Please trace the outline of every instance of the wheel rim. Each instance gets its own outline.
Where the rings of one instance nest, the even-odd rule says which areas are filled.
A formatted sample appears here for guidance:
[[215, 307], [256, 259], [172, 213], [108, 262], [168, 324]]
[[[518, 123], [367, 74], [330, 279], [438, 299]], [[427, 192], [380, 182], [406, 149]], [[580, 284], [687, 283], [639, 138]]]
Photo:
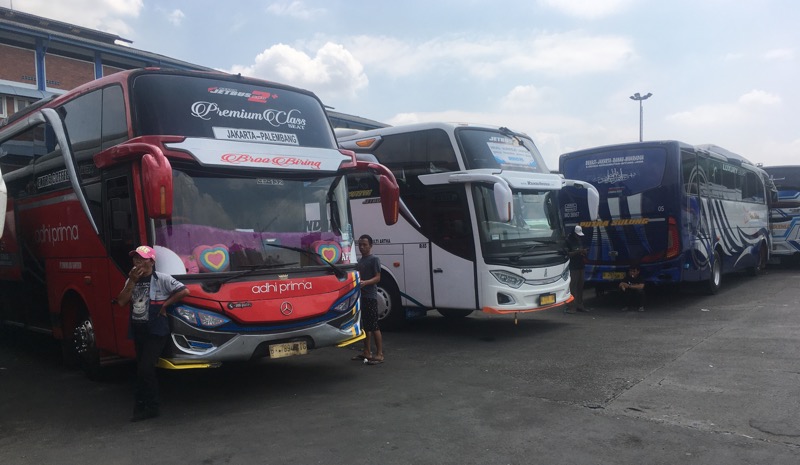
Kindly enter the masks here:
[[378, 316], [379, 320], [385, 319], [391, 312], [391, 297], [387, 291], [383, 287], [377, 287]]
[[80, 323], [75, 329], [74, 337], [75, 349], [79, 355], [83, 356], [92, 352], [95, 348], [95, 335], [91, 321], [87, 319]]
[[719, 286], [720, 285], [721, 277], [721, 266], [717, 257], [715, 257], [715, 259], [713, 267], [713, 281], [715, 286]]

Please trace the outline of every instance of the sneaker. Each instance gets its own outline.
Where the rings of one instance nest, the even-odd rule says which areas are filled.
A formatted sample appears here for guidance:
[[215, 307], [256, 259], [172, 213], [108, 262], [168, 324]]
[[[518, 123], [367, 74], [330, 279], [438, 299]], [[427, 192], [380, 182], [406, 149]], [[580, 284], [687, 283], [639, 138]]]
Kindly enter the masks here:
[[626, 312], [629, 311], [629, 307], [625, 306], [627, 307], [623, 307], [620, 311], [622, 312]]
[[638, 312], [643, 312], [645, 311], [643, 306], [642, 306], [638, 308]]

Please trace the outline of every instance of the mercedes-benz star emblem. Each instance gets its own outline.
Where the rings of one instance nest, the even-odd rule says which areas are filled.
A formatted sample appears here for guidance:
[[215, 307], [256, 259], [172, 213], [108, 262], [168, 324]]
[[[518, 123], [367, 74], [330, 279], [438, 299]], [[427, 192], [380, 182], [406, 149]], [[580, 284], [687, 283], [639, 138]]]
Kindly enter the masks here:
[[283, 315], [287, 316], [291, 314], [292, 314], [293, 310], [292, 304], [289, 302], [283, 302], [281, 305], [280, 310]]

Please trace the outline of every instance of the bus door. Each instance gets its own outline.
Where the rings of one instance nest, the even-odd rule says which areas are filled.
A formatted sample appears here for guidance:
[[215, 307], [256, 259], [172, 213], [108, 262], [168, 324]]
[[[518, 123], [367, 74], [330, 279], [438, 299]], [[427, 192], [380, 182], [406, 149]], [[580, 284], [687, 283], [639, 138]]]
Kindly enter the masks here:
[[691, 255], [684, 258], [691, 261], [692, 266], [683, 269], [683, 280], [697, 281], [701, 279], [697, 263], [703, 263], [708, 259], [702, 258], [707, 256], [707, 252], [704, 238], [706, 229], [703, 225], [702, 220], [703, 219], [700, 192], [702, 173], [699, 169], [697, 156], [694, 151], [683, 149], [681, 153], [682, 184], [681, 199], [681, 232], [682, 249]]
[[475, 280], [475, 248], [473, 234], [466, 195], [466, 186], [462, 184], [440, 186], [428, 186], [429, 214], [426, 220], [432, 227], [428, 229], [428, 235], [431, 239], [431, 277], [433, 289], [433, 307], [438, 308], [469, 309], [478, 309], [477, 296], [477, 288]]
[[[107, 302], [115, 297], [124, 284], [131, 266], [131, 260], [128, 253], [140, 244], [136, 236], [135, 206], [129, 169], [112, 170], [103, 177], [103, 200], [105, 225], [102, 229], [105, 233], [105, 242], [108, 253], [108, 268], [109, 284], [108, 295], [97, 296]], [[112, 305], [114, 330], [118, 349], [122, 355], [128, 355], [123, 347], [124, 341], [128, 340], [127, 334], [129, 313], [127, 309], [121, 309], [116, 305]]]

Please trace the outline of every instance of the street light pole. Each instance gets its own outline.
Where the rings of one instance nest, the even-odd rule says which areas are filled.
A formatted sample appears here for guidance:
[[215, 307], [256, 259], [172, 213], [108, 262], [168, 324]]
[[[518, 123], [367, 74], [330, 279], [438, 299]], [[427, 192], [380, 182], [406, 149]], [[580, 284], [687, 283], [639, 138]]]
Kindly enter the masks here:
[[648, 93], [642, 97], [638, 92], [628, 98], [639, 102], [640, 111], [639, 114], [640, 118], [639, 119], [639, 141], [642, 142], [643, 140], [643, 107], [642, 102], [652, 96], [652, 93]]

